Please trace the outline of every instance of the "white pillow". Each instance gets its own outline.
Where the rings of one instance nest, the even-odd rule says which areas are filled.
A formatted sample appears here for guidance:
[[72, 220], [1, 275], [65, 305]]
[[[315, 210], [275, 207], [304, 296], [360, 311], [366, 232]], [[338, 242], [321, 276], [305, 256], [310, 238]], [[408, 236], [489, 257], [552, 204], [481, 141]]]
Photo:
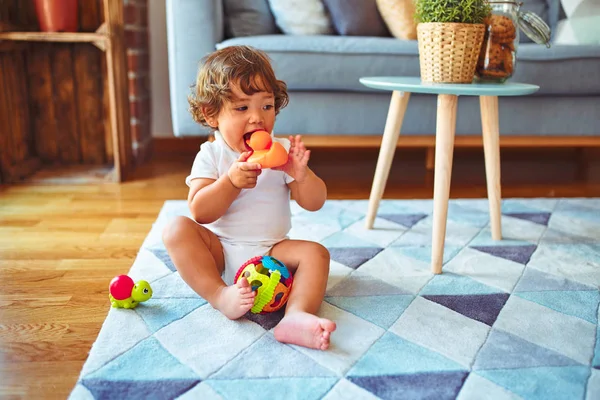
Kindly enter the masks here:
[[332, 23], [321, 0], [269, 0], [269, 4], [277, 25], [283, 33], [294, 35], [325, 35], [334, 33]]
[[559, 21], [555, 31], [553, 43], [560, 44], [574, 45], [583, 44], [600, 44], [600, 1], [596, 0], [561, 0], [561, 2], [567, 18]]

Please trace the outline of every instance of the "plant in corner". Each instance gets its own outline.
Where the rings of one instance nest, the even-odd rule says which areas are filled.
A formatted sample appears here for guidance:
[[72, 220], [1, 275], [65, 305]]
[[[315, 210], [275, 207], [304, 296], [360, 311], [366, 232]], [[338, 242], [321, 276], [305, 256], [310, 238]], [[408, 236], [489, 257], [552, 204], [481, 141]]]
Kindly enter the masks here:
[[417, 35], [421, 75], [421, 79], [425, 82], [448, 83], [472, 83], [475, 73], [475, 69], [483, 40], [485, 26], [483, 21], [491, 12], [491, 8], [487, 0], [416, 0], [415, 19], [417, 23]]

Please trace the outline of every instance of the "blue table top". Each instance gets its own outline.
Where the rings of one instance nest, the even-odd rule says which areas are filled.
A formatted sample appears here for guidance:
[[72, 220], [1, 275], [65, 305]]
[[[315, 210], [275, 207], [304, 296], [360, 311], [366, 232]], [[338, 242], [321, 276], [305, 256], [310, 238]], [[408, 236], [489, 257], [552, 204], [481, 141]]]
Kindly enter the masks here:
[[463, 84], [441, 83], [432, 83], [422, 82], [419, 77], [382, 77], [364, 77], [360, 78], [360, 82], [365, 86], [377, 89], [401, 91], [415, 93], [444, 94], [458, 95], [489, 96], [515, 96], [531, 94], [539, 90], [539, 86], [530, 84], [512, 82], [496, 83], [477, 83]]

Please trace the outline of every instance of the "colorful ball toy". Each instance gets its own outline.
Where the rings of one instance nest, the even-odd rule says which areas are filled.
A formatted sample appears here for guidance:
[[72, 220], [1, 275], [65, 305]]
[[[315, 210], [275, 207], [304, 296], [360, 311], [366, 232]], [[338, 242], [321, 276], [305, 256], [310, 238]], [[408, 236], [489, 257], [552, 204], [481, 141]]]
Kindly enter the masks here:
[[112, 307], [119, 308], [133, 309], [141, 302], [145, 302], [151, 298], [153, 293], [148, 281], [141, 280], [136, 283], [127, 275], [120, 275], [113, 278], [109, 285], [109, 297]]
[[253, 306], [250, 311], [256, 314], [263, 314], [276, 311], [282, 308], [287, 301], [293, 282], [293, 276], [282, 262], [270, 256], [259, 256], [251, 259], [244, 263], [237, 272], [234, 279], [235, 284], [242, 277], [246, 277], [253, 290], [257, 291], [256, 297]]

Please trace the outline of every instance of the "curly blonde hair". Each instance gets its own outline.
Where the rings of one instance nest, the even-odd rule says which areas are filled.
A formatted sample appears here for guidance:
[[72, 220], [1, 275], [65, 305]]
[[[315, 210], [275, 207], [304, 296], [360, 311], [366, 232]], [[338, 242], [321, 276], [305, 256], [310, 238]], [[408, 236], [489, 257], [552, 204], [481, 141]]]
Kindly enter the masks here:
[[203, 59], [198, 71], [195, 85], [192, 85], [192, 94], [188, 96], [189, 110], [194, 120], [204, 126], [211, 127], [207, 122], [207, 118], [215, 117], [219, 112], [225, 101], [232, 101], [231, 83], [236, 83], [245, 94], [250, 95], [262, 91], [273, 93], [275, 100], [274, 108], [276, 114], [288, 104], [287, 84], [276, 78], [268, 56], [265, 52], [249, 46], [230, 46], [214, 52]]

